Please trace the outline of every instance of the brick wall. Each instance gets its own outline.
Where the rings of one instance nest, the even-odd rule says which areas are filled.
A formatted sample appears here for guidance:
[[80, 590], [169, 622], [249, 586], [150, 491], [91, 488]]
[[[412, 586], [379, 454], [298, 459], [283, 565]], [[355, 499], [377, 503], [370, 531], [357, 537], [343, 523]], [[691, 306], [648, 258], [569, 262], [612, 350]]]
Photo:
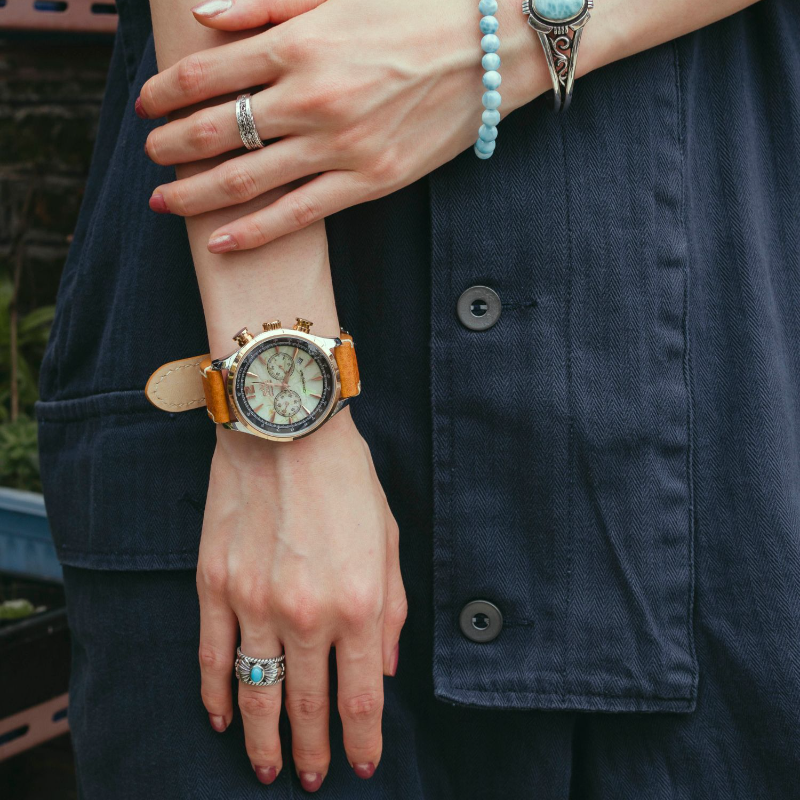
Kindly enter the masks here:
[[[110, 40], [96, 41], [31, 35], [20, 37], [0, 33], [0, 270], [9, 275], [12, 243], [21, 232], [24, 245], [24, 264], [19, 302], [20, 312], [52, 303], [83, 193], [111, 51]], [[32, 192], [28, 219], [22, 219], [28, 193]]]

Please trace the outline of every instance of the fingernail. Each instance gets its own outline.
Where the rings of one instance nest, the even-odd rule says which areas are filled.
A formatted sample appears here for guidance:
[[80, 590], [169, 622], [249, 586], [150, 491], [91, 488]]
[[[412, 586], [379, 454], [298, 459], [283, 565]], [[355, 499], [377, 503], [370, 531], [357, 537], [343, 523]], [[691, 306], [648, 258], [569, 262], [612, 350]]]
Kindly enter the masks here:
[[390, 675], [394, 677], [396, 675], [399, 659], [399, 642], [395, 647], [393, 657], [393, 663], [391, 668]]
[[214, 17], [230, 9], [233, 4], [233, 0], [208, 0], [208, 2], [202, 3], [196, 6], [191, 9], [192, 13], [200, 17], [210, 18]]
[[135, 113], [142, 119], [147, 119], [149, 118], [146, 112], [143, 108], [141, 98], [137, 97], [135, 104]]
[[225, 234], [223, 235], [211, 238], [208, 243], [208, 250], [213, 253], [225, 253], [238, 247], [238, 243], [233, 236]]
[[323, 776], [319, 773], [304, 772], [300, 772], [299, 775], [302, 787], [307, 791], [316, 791], [321, 785]]
[[169, 214], [170, 212], [165, 201], [163, 196], [159, 193], [154, 193], [149, 200], [149, 206], [152, 211], [162, 214]]
[[371, 762], [367, 763], [357, 763], [353, 764], [353, 768], [357, 776], [363, 779], [371, 778], [375, 771], [375, 767], [374, 763]]
[[212, 728], [216, 731], [221, 733], [225, 731], [227, 727], [224, 717], [216, 715], [210, 715], [209, 713], [209, 718]]
[[271, 784], [277, 778], [277, 769], [273, 766], [265, 768], [256, 766], [254, 769], [258, 780], [263, 784]]

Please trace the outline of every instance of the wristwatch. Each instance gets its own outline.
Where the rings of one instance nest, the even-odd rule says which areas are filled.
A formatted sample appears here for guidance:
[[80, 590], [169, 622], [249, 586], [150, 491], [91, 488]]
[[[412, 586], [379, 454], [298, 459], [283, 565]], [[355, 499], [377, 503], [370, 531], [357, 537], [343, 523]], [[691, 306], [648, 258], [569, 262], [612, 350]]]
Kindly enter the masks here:
[[245, 327], [232, 338], [240, 347], [226, 358], [213, 360], [207, 355], [170, 362], [157, 369], [148, 381], [145, 390], [146, 396], [157, 408], [171, 412], [181, 412], [205, 406], [211, 420], [229, 429], [276, 441], [292, 441], [306, 436], [317, 430], [361, 392], [361, 386], [353, 337], [342, 329], [338, 338], [325, 338], [310, 334], [311, 321], [298, 317], [292, 329], [284, 328], [280, 320], [264, 323], [264, 332], [254, 336]]

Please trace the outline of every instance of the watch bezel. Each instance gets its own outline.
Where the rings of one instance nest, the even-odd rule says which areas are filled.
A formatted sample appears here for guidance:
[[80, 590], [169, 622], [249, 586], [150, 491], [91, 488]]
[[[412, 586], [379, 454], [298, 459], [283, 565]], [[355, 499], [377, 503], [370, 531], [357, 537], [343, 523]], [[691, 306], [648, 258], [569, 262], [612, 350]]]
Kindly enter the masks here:
[[[293, 441], [309, 435], [317, 430], [332, 416], [341, 398], [341, 382], [339, 370], [332, 351], [338, 340], [326, 339], [296, 330], [283, 328], [264, 332], [256, 336], [234, 354], [228, 368], [226, 391], [236, 420], [247, 433], [272, 441], [281, 442]], [[291, 434], [285, 435], [270, 433], [255, 425], [240, 406], [238, 394], [236, 390], [237, 378], [241, 367], [252, 351], [271, 341], [287, 338], [303, 341], [317, 348], [330, 369], [332, 377], [331, 397], [327, 406], [319, 418], [306, 428]]]

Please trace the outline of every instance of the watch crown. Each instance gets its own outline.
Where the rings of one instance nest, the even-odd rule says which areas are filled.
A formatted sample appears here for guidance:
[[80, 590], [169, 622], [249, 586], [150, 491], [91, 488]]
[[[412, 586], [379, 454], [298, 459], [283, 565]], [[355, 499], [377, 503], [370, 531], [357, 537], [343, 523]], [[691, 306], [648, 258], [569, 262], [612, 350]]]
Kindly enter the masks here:
[[281, 320], [277, 319], [272, 321], [263, 323], [263, 330], [268, 331], [280, 329], [282, 326]]
[[293, 327], [294, 330], [306, 333], [310, 333], [310, 328], [313, 324], [311, 321], [300, 318], [296, 318], [296, 323]]
[[246, 327], [233, 336], [233, 340], [238, 343], [240, 347], [244, 346], [248, 343], [253, 340], [253, 336]]

